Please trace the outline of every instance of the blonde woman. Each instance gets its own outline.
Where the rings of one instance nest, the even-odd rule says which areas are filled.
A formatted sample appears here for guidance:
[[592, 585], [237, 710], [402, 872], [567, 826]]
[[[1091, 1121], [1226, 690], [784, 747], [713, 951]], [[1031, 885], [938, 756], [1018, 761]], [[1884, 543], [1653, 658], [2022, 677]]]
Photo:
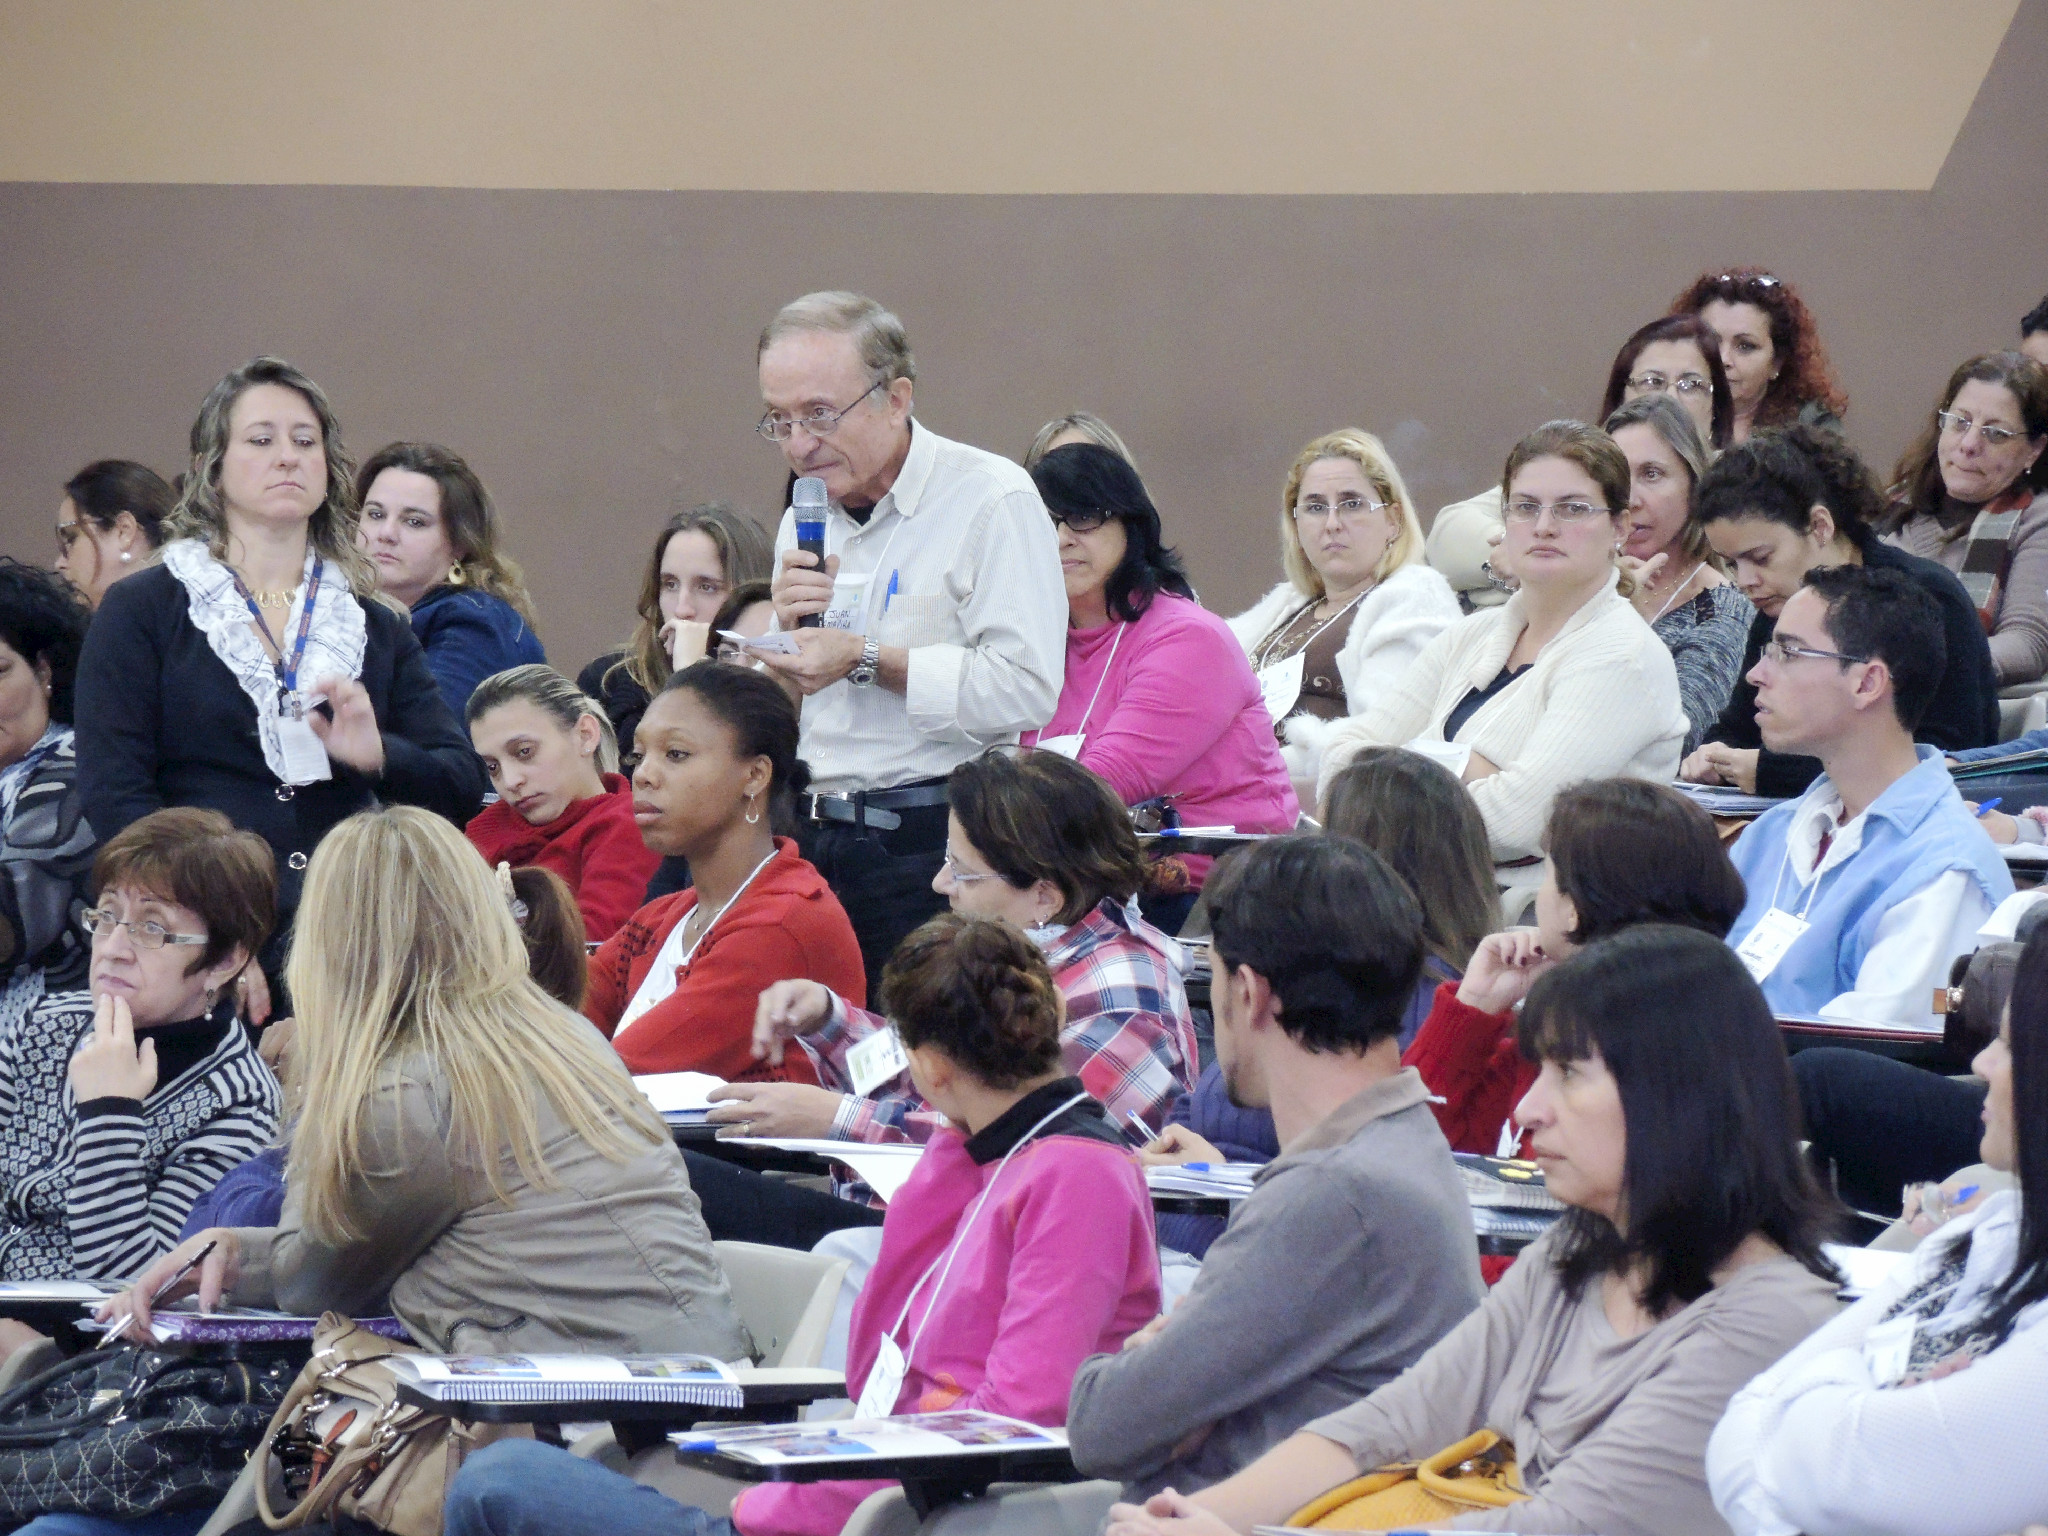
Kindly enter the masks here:
[[1461, 617], [1450, 584], [1424, 561], [1424, 536], [1400, 474], [1379, 438], [1358, 428], [1344, 428], [1313, 440], [1297, 456], [1286, 478], [1278, 532], [1287, 579], [1250, 610], [1228, 621], [1258, 673], [1301, 803], [1314, 805], [1314, 789], [1332, 722], [1363, 713], [1382, 698], [1429, 642]]
[[1135, 460], [1124, 440], [1107, 421], [1091, 412], [1075, 411], [1050, 419], [1037, 432], [1022, 461], [1027, 471], [1053, 449], [1078, 443], [1092, 443], [1108, 450], [1135, 467]]
[[[484, 771], [444, 700], [405, 616], [378, 598], [376, 570], [358, 542], [352, 463], [326, 395], [311, 379], [281, 359], [263, 357], [231, 372], [209, 394], [192, 429], [193, 457], [180, 500], [167, 520], [160, 562], [108, 588], [88, 633], [78, 667], [76, 708], [79, 773], [88, 821], [103, 838], [168, 805], [216, 809], [270, 843], [279, 871], [279, 930], [261, 958], [274, 975], [313, 848], [335, 823], [377, 802], [422, 805], [460, 824], [477, 812], [485, 789]], [[267, 1016], [267, 1000], [253, 1005], [252, 1023]]]
[[[602, 1038], [532, 981], [519, 929], [495, 878], [460, 833], [437, 816], [398, 806], [352, 817], [324, 841], [312, 864], [288, 973], [298, 1021], [287, 1099], [297, 1106], [283, 1216], [275, 1228], [209, 1228], [149, 1267], [107, 1313], [132, 1308], [143, 1339], [151, 1303], [190, 1294], [306, 1314], [362, 1312], [384, 1298], [415, 1338], [434, 1351], [466, 1353], [698, 1351], [733, 1360], [749, 1349], [680, 1158], [663, 1127]], [[216, 1245], [199, 1270], [157, 1297], [156, 1290], [209, 1241]]]

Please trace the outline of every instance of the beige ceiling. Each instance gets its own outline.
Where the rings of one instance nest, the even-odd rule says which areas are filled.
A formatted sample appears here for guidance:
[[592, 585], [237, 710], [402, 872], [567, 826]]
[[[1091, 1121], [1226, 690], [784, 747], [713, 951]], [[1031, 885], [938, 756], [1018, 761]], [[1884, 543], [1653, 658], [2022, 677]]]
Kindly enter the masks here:
[[973, 193], [1494, 193], [1928, 188], [1936, 176], [2019, 0], [774, 0], [0, 0], [0, 180]]

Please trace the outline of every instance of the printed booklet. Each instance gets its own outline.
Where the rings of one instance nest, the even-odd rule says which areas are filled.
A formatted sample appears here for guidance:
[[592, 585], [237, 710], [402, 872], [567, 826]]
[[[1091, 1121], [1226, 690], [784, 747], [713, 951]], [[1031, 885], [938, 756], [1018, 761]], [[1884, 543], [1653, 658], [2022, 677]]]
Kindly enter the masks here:
[[883, 1418], [834, 1420], [812, 1423], [680, 1431], [669, 1436], [679, 1451], [715, 1453], [762, 1467], [839, 1460], [852, 1462], [1065, 1448], [1066, 1431], [971, 1409]]
[[732, 1367], [704, 1355], [615, 1357], [533, 1355], [495, 1356], [406, 1355], [390, 1363], [421, 1393], [437, 1403], [493, 1404], [631, 1402], [738, 1408], [744, 1405], [744, 1392]]

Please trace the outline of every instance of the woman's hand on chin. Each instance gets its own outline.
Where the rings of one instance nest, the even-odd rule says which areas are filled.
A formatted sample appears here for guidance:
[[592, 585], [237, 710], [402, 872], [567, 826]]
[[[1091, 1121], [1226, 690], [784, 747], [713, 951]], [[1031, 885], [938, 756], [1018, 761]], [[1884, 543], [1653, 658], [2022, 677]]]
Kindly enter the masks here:
[[137, 1047], [131, 1011], [125, 999], [103, 994], [96, 1000], [92, 1031], [69, 1063], [68, 1075], [75, 1103], [105, 1098], [144, 1100], [157, 1084], [158, 1072], [154, 1040], [145, 1040]]

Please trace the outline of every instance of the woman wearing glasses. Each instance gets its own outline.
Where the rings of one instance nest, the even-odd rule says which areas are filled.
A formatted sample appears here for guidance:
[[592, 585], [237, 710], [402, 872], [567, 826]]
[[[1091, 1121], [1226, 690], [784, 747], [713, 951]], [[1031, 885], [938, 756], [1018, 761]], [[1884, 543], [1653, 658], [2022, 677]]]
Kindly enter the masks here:
[[[1129, 807], [1163, 799], [1182, 826], [1230, 826], [1241, 832], [1283, 832], [1293, 828], [1300, 810], [1257, 679], [1231, 629], [1197, 603], [1178, 556], [1163, 544], [1159, 514], [1129, 461], [1092, 443], [1051, 450], [1030, 472], [1054, 525], [1069, 608], [1064, 682], [1052, 719], [1023, 741], [1074, 759], [1103, 777]], [[1209, 860], [1170, 858], [1157, 865], [1141, 903], [1149, 920], [1175, 933], [1196, 900]]]
[[1896, 464], [1890, 489], [1892, 504], [1879, 529], [1890, 543], [1955, 570], [1979, 608], [2001, 688], [2036, 681], [2048, 673], [2048, 495], [2048, 418], [2048, 368], [2015, 351], [1973, 356], [1952, 373], [1927, 426]]
[[1443, 762], [1463, 779], [1480, 809], [1508, 892], [1502, 909], [1516, 916], [1541, 877], [1541, 836], [1556, 792], [1571, 781], [1620, 775], [1667, 781], [1676, 770], [1687, 729], [1671, 654], [1616, 588], [1631, 482], [1629, 461], [1606, 433], [1577, 421], [1554, 421], [1528, 435], [1509, 453], [1501, 482], [1507, 524], [1501, 549], [1520, 579], [1519, 591], [1502, 606], [1476, 612], [1435, 638], [1398, 683], [1364, 715], [1337, 726], [1322, 769], [1324, 787], [1365, 746], [1405, 746]]
[[1757, 427], [1797, 423], [1836, 428], [1848, 402], [1832, 372], [1812, 314], [1794, 287], [1760, 268], [1746, 266], [1702, 273], [1672, 302], [1672, 314], [1694, 314], [1717, 335], [1734, 409], [1730, 442], [1743, 443]]
[[1668, 395], [1687, 411], [1703, 440], [1716, 452], [1729, 445], [1733, 428], [1733, 405], [1727, 375], [1720, 356], [1719, 339], [1695, 314], [1668, 315], [1640, 327], [1623, 345], [1613, 361], [1601, 409], [1603, 420], [1624, 404], [1650, 395]]
[[[9, 1229], [0, 1240], [0, 1279], [131, 1276], [174, 1245], [190, 1207], [228, 1172], [265, 1149], [279, 1125], [280, 1091], [235, 1012], [232, 982], [265, 942], [275, 917], [275, 865], [267, 843], [213, 811], [187, 807], [158, 811], [134, 823], [102, 847], [93, 870], [99, 901], [78, 923], [91, 937], [89, 989], [45, 996], [0, 1047], [0, 1189], [4, 1189]], [[0, 1345], [10, 1350], [29, 1340], [4, 1326]]]
[[1383, 444], [1369, 432], [1349, 427], [1315, 439], [1298, 454], [1286, 478], [1278, 530], [1286, 579], [1253, 608], [1229, 621], [1259, 677], [1298, 798], [1312, 802], [1330, 722], [1362, 713], [1394, 684], [1427, 643], [1461, 616], [1449, 584], [1424, 561], [1424, 538], [1404, 483]]

